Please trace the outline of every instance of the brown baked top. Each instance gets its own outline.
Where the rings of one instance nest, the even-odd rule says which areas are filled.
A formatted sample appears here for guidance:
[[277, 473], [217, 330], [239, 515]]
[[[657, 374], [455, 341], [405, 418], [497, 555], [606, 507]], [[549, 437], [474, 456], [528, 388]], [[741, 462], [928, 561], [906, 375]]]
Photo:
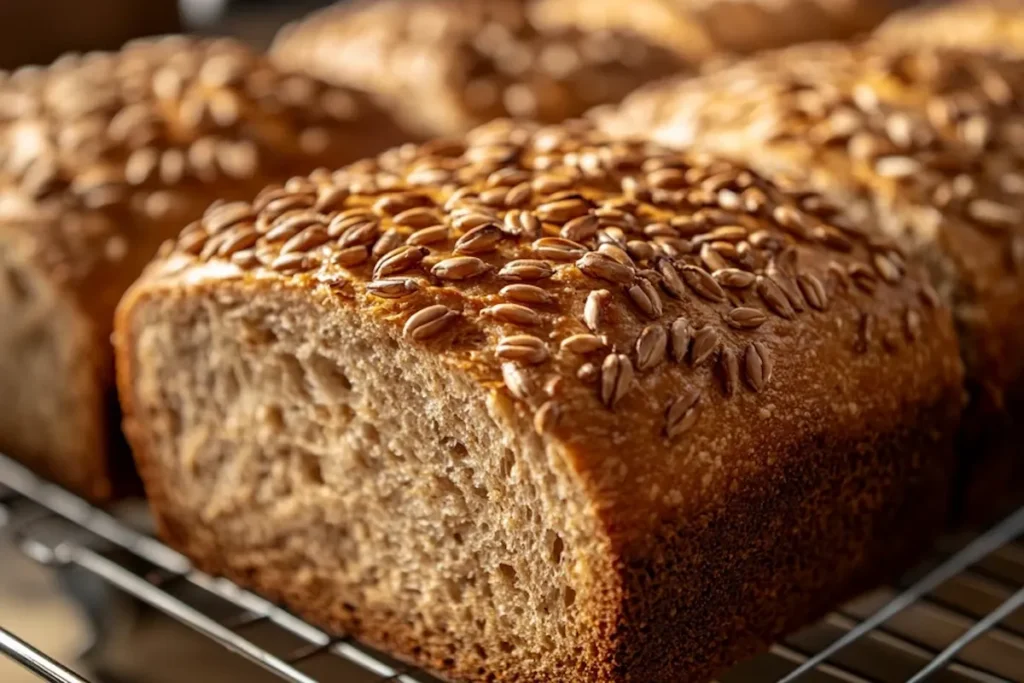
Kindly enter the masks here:
[[[872, 415], [897, 413], [918, 396], [937, 403], [958, 380], [959, 367], [947, 311], [893, 241], [863, 232], [815, 194], [788, 191], [737, 165], [676, 153], [646, 142], [612, 142], [579, 121], [546, 128], [495, 121], [464, 138], [409, 145], [332, 173], [318, 172], [263, 191], [254, 201], [216, 205], [164, 248], [137, 291], [209, 285], [238, 278], [257, 287], [298, 287], [339, 306], [356, 306], [413, 344], [426, 346], [531, 416], [539, 433], [567, 445], [605, 501], [622, 500], [621, 515], [682, 515], [726, 493], [733, 478], [822, 431], [824, 416], [836, 411], [849, 416], [849, 429]], [[722, 428], [732, 422], [751, 425], [724, 435]]]
[[496, 117], [512, 116], [555, 123], [582, 113], [591, 106], [618, 100], [640, 84], [678, 71], [685, 66], [682, 59], [631, 32], [620, 30], [580, 30], [574, 27], [540, 28], [532, 22], [522, 0], [363, 0], [330, 7], [281, 30], [271, 49], [271, 58], [287, 68], [304, 71], [325, 80], [381, 96], [409, 127], [429, 136], [458, 134]]
[[833, 2], [823, 0], [536, 0], [530, 11], [539, 25], [547, 27], [576, 26], [585, 30], [611, 29], [630, 30], [691, 59], [699, 59], [718, 52], [747, 53], [813, 40], [844, 39], [874, 27], [895, 8], [905, 4], [899, 0], [867, 0], [859, 2]]
[[931, 3], [899, 12], [884, 22], [873, 34], [877, 39], [907, 46], [939, 46], [997, 51], [1019, 55], [1024, 49], [1024, 5], [1015, 0], [957, 0], [944, 3]]
[[73, 280], [116, 268], [138, 248], [148, 260], [164, 235], [146, 250], [146, 225], [190, 220], [215, 198], [241, 189], [249, 194], [264, 184], [322, 164], [339, 165], [402, 140], [393, 124], [362, 96], [272, 67], [266, 60], [234, 40], [169, 37], [130, 43], [119, 52], [64, 56], [47, 68], [29, 67], [0, 75], [0, 221], [8, 228], [29, 222], [47, 266]]
[[598, 112], [607, 128], [625, 136], [644, 130], [661, 143], [696, 147], [730, 155], [761, 168], [785, 173], [826, 192], [912, 248], [925, 252], [939, 293], [956, 308], [966, 361], [1000, 404], [1000, 392], [1024, 370], [1018, 342], [1023, 340], [1024, 280], [1024, 114], [1020, 104], [1024, 86], [1024, 70], [1019, 60], [942, 48], [901, 49], [878, 45], [848, 46], [823, 44], [771, 53], [692, 82], [678, 82], [635, 94], [616, 112]]

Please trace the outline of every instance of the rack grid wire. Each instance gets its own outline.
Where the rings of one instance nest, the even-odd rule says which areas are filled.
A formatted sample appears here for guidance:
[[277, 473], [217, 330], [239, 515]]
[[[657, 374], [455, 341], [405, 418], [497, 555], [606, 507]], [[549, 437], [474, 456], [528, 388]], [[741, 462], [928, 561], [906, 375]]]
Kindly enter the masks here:
[[[1024, 532], [1023, 507], [983, 534], [945, 538], [925, 563], [905, 579], [855, 600], [720, 678], [719, 683], [854, 683], [1024, 683], [1024, 546], [1017, 541]], [[21, 551], [41, 565], [80, 569], [280, 677], [294, 683], [440, 683], [431, 677], [345, 637], [337, 638], [300, 620], [279, 607], [231, 583], [193, 569], [186, 558], [114, 514], [102, 511], [0, 455], [0, 521]], [[0, 625], [0, 653], [51, 683], [90, 683], [86, 679]], [[270, 626], [299, 644], [283, 652], [273, 652], [246, 635], [254, 625]], [[319, 671], [330, 670], [328, 679], [310, 671], [309, 663], [320, 659]]]

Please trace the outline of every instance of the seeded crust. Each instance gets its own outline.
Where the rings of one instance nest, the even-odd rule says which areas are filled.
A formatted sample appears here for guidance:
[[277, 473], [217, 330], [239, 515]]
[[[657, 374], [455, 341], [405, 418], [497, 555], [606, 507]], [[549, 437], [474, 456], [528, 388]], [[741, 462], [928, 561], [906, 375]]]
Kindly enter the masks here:
[[202, 567], [282, 600], [302, 615], [456, 680], [532, 682], [702, 681], [908, 562], [944, 522], [962, 380], [952, 319], [920, 272], [889, 239], [863, 232], [814, 194], [789, 192], [740, 167], [639, 142], [611, 142], [580, 121], [542, 128], [498, 120], [461, 139], [406, 146], [340, 170], [293, 179], [248, 203], [222, 204], [186, 229], [121, 301], [114, 334], [126, 427], [163, 535]]
[[878, 40], [904, 46], [921, 46], [942, 47], [1001, 52], [1019, 56], [1024, 49], [1024, 6], [1019, 2], [1008, 0], [959, 0], [946, 3], [930, 3], [894, 14], [872, 34]]
[[948, 49], [819, 45], [764, 55], [693, 83], [669, 83], [628, 98], [618, 112], [597, 112], [607, 128], [625, 136], [643, 130], [664, 144], [705, 149], [749, 162], [762, 171], [785, 174], [826, 194], [864, 220], [874, 221], [928, 264], [934, 284], [945, 302], [953, 307], [966, 369], [970, 402], [961, 441], [968, 513], [974, 518], [1018, 500], [1023, 463], [1017, 454], [1024, 397], [1024, 223], [1024, 161], [1020, 155], [1023, 118], [1019, 102], [1024, 89], [1024, 72], [1017, 60]]
[[106, 450], [116, 444], [106, 422], [117, 422], [109, 339], [116, 302], [163, 242], [217, 199], [251, 196], [266, 184], [327, 163], [334, 167], [402, 140], [397, 128], [361, 97], [316, 83], [306, 76], [283, 74], [239, 44], [225, 40], [199, 40], [171, 37], [129, 44], [121, 52], [66, 56], [50, 66], [0, 74], [0, 321], [0, 395], [4, 396], [6, 417], [0, 419], [0, 448], [79, 492], [100, 500], [112, 494]]
[[639, 0], [536, 0], [531, 10], [537, 24], [545, 27], [576, 26], [589, 31], [603, 29], [630, 30], [672, 51], [693, 59], [701, 59], [710, 54], [729, 53], [749, 53], [813, 40], [844, 39], [872, 29], [893, 10], [908, 4], [899, 0], [868, 0], [864, 2], [832, 2], [827, 0]]
[[271, 49], [271, 58], [285, 67], [378, 96], [410, 129], [431, 136], [457, 135], [500, 116], [512, 116], [553, 123], [577, 116], [597, 104], [616, 102], [643, 83], [688, 69], [688, 63], [673, 53], [657, 47], [632, 32], [619, 30], [582, 31], [570, 26], [540, 29], [531, 22], [523, 0], [360, 0], [331, 6], [281, 30]]

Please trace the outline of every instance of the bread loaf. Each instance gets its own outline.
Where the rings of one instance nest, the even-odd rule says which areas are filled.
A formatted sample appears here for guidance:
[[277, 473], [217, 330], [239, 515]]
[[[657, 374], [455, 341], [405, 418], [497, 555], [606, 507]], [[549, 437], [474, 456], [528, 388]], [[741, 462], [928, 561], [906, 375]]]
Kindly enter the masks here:
[[1001, 52], [1020, 55], [1024, 50], [1024, 6], [1018, 0], [956, 0], [952, 2], [930, 3], [894, 14], [874, 32], [874, 39], [903, 46], [930, 46]]
[[19, 458], [54, 479], [92, 498], [105, 499], [113, 490], [107, 453], [117, 445], [110, 334], [115, 303], [161, 244], [218, 198], [251, 196], [266, 184], [324, 164], [338, 165], [402, 140], [396, 127], [361, 97], [278, 71], [240, 45], [226, 40], [165, 39], [131, 44], [120, 52], [65, 57], [46, 69], [25, 69], [0, 76], [0, 315], [0, 392], [0, 451]]
[[286, 68], [305, 71], [328, 81], [376, 94], [410, 129], [432, 136], [460, 135], [476, 125], [507, 115], [557, 123], [601, 103], [614, 102], [645, 82], [678, 72], [687, 65], [683, 59], [625, 30], [582, 31], [569, 26], [541, 30], [530, 22], [523, 0], [364, 0], [332, 6], [282, 30], [271, 48], [271, 58]]
[[912, 3], [901, 0], [867, 0], [859, 2], [834, 2], [827, 0], [536, 0], [531, 10], [537, 24], [543, 27], [575, 26], [585, 30], [630, 30], [675, 52], [696, 59], [723, 52], [748, 53], [812, 40], [841, 39], [872, 29], [893, 10]]
[[825, 194], [863, 220], [872, 220], [926, 263], [939, 294], [953, 307], [967, 371], [970, 402], [961, 444], [969, 511], [982, 513], [1008, 496], [1019, 499], [1024, 462], [1018, 453], [1024, 412], [1024, 120], [1020, 103], [1024, 90], [1024, 70], [1020, 61], [953, 50], [822, 45], [766, 55], [690, 83], [677, 82], [634, 95], [618, 112], [598, 114], [610, 130], [626, 135], [645, 130], [661, 143], [709, 150], [743, 160], [764, 172], [782, 173]]
[[[842, 221], [830, 204], [813, 194], [790, 193], [742, 167], [633, 142], [612, 143], [580, 123], [540, 128], [497, 121], [462, 138], [398, 149], [331, 174], [319, 172], [207, 213], [152, 265], [119, 305], [115, 336], [126, 425], [162, 535], [201, 566], [282, 601], [297, 613], [457, 680], [541, 682], [701, 681], [905, 563], [944, 521], [962, 384], [952, 319], [919, 272], [889, 240]], [[255, 244], [196, 253], [195, 239], [222, 240], [226, 212], [257, 237]], [[314, 207], [301, 231], [282, 215], [282, 206]]]

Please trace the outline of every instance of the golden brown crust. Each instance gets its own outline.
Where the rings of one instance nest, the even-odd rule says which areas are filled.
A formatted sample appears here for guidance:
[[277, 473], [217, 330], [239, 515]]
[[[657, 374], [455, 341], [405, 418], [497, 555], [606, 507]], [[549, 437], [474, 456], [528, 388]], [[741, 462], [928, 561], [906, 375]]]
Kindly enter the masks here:
[[630, 2], [615, 0], [537, 0], [530, 11], [540, 26], [576, 26], [586, 30], [614, 29], [632, 31], [692, 60], [699, 60], [716, 53], [749, 53], [813, 40], [844, 39], [874, 28], [890, 11], [904, 3], [885, 0], [870, 0], [866, 2], [838, 3], [827, 0], [785, 0], [781, 2], [760, 0], [634, 0]]
[[430, 136], [461, 134], [496, 117], [513, 116], [554, 123], [578, 115], [598, 104], [617, 101], [640, 84], [683, 70], [684, 60], [628, 31], [614, 30], [581, 31], [573, 27], [539, 28], [532, 23], [521, 0], [391, 0], [333, 5], [281, 30], [271, 50], [271, 58], [283, 66], [379, 96], [410, 128]]
[[[624, 135], [646, 130], [664, 144], [691, 146], [728, 154], [764, 169], [786, 173], [875, 219], [886, 231], [928, 261], [937, 290], [954, 308], [967, 370], [973, 417], [963, 435], [968, 462], [976, 461], [978, 452], [1006, 450], [1000, 439], [1015, 443], [1011, 405], [1019, 404], [1024, 380], [1024, 296], [1024, 166], [1018, 153], [1024, 116], [1018, 101], [1024, 88], [1020, 61], [957, 50], [821, 44], [766, 55], [691, 83], [679, 82], [634, 95], [616, 112], [600, 114], [606, 127]], [[1005, 464], [992, 463], [1001, 472]]]
[[952, 2], [930, 3], [894, 14], [872, 33], [875, 39], [896, 45], [945, 47], [1000, 52], [1019, 55], [1024, 49], [1024, 6], [1014, 0], [956, 0]]
[[[548, 442], [563, 450], [600, 519], [624, 593], [614, 619], [609, 681], [703, 679], [898, 565], [914, 552], [905, 538], [925, 539], [943, 522], [961, 375], [951, 321], [920, 272], [891, 241], [848, 222], [816, 194], [789, 191], [741, 167], [637, 142], [611, 142], [579, 122], [543, 128], [498, 121], [466, 138], [397, 149], [334, 174], [318, 173], [263, 192], [253, 203], [221, 206], [187, 228], [121, 304], [117, 329], [122, 385], [136, 450], [151, 486], [160, 489], [162, 474], [151, 463], [145, 416], [133, 411], [133, 320], [149, 299], [184, 297], [220, 285], [268, 292], [297, 289], [335, 306], [353, 307], [399, 331], [510, 404]], [[325, 608], [298, 598], [292, 607], [329, 622]], [[203, 556], [202, 564], [224, 570], [226, 558]], [[170, 525], [188, 514], [159, 509]], [[501, 680], [534, 680], [526, 673], [508, 671]], [[188, 531], [179, 527], [173, 540], [188, 546]], [[596, 680], [567, 672], [562, 680]]]
[[[236, 41], [169, 37], [130, 43], [120, 52], [65, 56], [47, 68], [31, 67], [0, 75], [0, 227], [32, 242], [25, 258], [80, 308], [91, 332], [98, 380], [107, 387], [113, 382], [112, 358], [108, 350], [112, 316], [117, 301], [161, 243], [217, 199], [250, 196], [265, 185], [321, 165], [337, 166], [401, 141], [405, 137], [382, 112], [361, 96], [271, 67], [267, 61]], [[106, 468], [105, 444], [89, 448], [96, 474]], [[34, 453], [34, 458], [55, 459], [51, 474], [61, 473], [60, 454]], [[80, 477], [61, 479], [79, 491], [92, 485]], [[19, 438], [6, 435], [3, 444], [17, 456]]]

